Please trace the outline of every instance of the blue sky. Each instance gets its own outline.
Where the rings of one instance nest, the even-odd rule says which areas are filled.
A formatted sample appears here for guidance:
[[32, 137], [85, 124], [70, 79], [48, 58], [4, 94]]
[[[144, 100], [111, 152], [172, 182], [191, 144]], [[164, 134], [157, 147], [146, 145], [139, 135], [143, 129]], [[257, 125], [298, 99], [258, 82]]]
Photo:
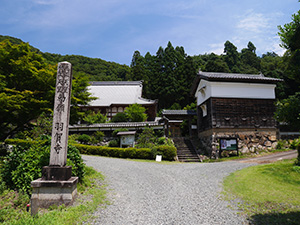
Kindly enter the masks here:
[[19, 38], [44, 52], [81, 55], [129, 65], [136, 49], [143, 55], [149, 52], [154, 55], [160, 46], [165, 47], [169, 40], [175, 46], [183, 46], [188, 55], [198, 55], [213, 52], [220, 55], [224, 48], [224, 43], [228, 40], [237, 46], [239, 51], [247, 46], [248, 41], [252, 41], [256, 47], [259, 55], [269, 51], [273, 51], [281, 55], [285, 52], [283, 48], [279, 47], [280, 42], [277, 25], [283, 25], [291, 21], [291, 15], [297, 12], [300, 8], [300, 3], [296, 0], [152, 0], [0, 0], [0, 34]]

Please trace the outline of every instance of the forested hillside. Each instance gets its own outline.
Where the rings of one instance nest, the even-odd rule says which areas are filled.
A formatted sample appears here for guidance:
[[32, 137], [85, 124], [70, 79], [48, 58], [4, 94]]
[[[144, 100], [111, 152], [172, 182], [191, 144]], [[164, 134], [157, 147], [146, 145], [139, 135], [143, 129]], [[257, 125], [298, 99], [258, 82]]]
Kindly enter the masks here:
[[71, 63], [75, 72], [81, 72], [87, 74], [92, 81], [108, 81], [127, 80], [129, 76], [130, 72], [130, 67], [126, 65], [121, 65], [117, 63], [113, 62], [108, 62], [104, 60], [95, 58], [91, 58], [78, 55], [63, 55], [48, 53], [42, 53], [42, 56], [51, 64], [56, 64], [62, 61], [67, 61]]
[[[87, 81], [140, 80], [144, 81], [143, 97], [151, 99], [158, 99], [159, 105], [158, 109], [182, 109], [188, 105], [192, 104], [195, 100], [190, 94], [190, 90], [193, 81], [199, 69], [203, 71], [237, 73], [258, 74], [262, 73], [266, 76], [280, 78], [285, 81], [278, 84], [276, 90], [276, 95], [278, 99], [283, 101], [277, 103], [279, 110], [276, 115], [278, 119], [284, 114], [286, 118], [287, 113], [286, 109], [297, 112], [300, 111], [300, 104], [296, 104], [292, 110], [287, 108], [291, 106], [291, 102], [300, 101], [300, 94], [298, 94], [300, 81], [299, 80], [298, 58], [299, 50], [297, 43], [299, 32], [299, 13], [293, 16], [294, 21], [279, 28], [279, 34], [283, 43], [283, 47], [287, 49], [285, 56], [279, 56], [273, 52], [267, 52], [259, 57], [256, 53], [256, 48], [254, 44], [249, 41], [248, 45], [239, 52], [236, 46], [228, 40], [224, 44], [224, 50], [223, 54], [219, 55], [213, 53], [190, 56], [185, 52], [184, 47], [180, 46], [174, 47], [170, 41], [165, 48], [159, 46], [155, 55], [151, 55], [148, 51], [143, 57], [138, 50], [133, 53], [132, 61], [130, 66], [124, 65], [95, 58], [91, 58], [78, 55], [62, 55], [42, 52], [38, 49], [30, 46], [31, 51], [41, 56], [46, 64], [54, 66], [61, 61], [68, 61], [72, 63], [73, 67], [73, 72], [78, 82], [80, 81], [82, 89]], [[14, 45], [23, 43], [22, 40], [7, 36], [0, 36], [0, 41], [8, 39]], [[280, 119], [279, 120], [283, 121], [287, 119]]]
[[[104, 60], [95, 58], [91, 58], [78, 55], [64, 55], [49, 53], [43, 53], [38, 49], [32, 46], [30, 46], [32, 50], [42, 55], [42, 56], [49, 64], [56, 65], [58, 62], [65, 61], [72, 63], [74, 73], [75, 72], [81, 72], [87, 75], [91, 81], [105, 81], [124, 80], [128, 79], [130, 72], [130, 67], [126, 65], [121, 65], [117, 63], [113, 62], [108, 62]], [[9, 40], [13, 44], [18, 44], [25, 43], [21, 40], [13, 37], [0, 35], [0, 42], [4, 40]]]
[[[278, 98], [282, 99], [294, 93], [298, 90], [298, 84], [292, 79], [286, 76], [284, 72], [286, 64], [282, 57], [273, 52], [268, 52], [260, 56], [256, 56], [256, 46], [251, 42], [248, 43], [247, 47], [238, 52], [236, 46], [228, 40], [224, 44], [224, 54], [218, 55], [213, 53], [207, 54], [201, 54], [194, 56], [188, 56], [185, 52], [184, 47], [180, 46], [173, 47], [170, 41], [166, 48], [160, 47], [155, 55], [152, 55], [148, 52], [143, 56], [137, 51], [133, 53], [132, 61], [130, 66], [120, 64], [113, 62], [108, 62], [104, 60], [96, 58], [91, 58], [78, 55], [64, 55], [49, 53], [43, 53], [38, 49], [31, 46], [32, 50], [42, 55], [46, 62], [52, 65], [56, 65], [59, 61], [68, 61], [72, 63], [75, 74], [79, 73], [83, 76], [87, 76], [89, 80], [93, 81], [136, 80], [144, 80], [144, 85], [143, 94], [145, 98], [154, 99], [159, 99], [159, 109], [167, 108], [180, 109], [192, 103], [194, 100], [189, 94], [190, 88], [198, 70], [214, 72], [225, 72], [255, 74], [263, 73], [266, 76], [281, 78], [286, 81], [278, 85], [276, 92]], [[23, 40], [7, 36], [0, 36], [0, 41], [7, 39], [13, 44], [20, 44]]]

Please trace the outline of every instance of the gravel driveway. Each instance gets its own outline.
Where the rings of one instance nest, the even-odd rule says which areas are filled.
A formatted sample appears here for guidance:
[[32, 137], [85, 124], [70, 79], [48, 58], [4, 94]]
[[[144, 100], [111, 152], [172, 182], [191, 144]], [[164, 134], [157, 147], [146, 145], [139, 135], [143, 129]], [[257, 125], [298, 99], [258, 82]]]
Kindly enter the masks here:
[[185, 163], [171, 164], [144, 162], [140, 162], [122, 159], [91, 156], [82, 156], [86, 164], [93, 167], [105, 175], [109, 191], [108, 197], [112, 204], [103, 209], [99, 208], [94, 215], [96, 218], [91, 224], [118, 224], [122, 225], [133, 224], [182, 224], [247, 224], [246, 220], [242, 217], [238, 215], [236, 210], [228, 206], [229, 202], [221, 200], [220, 193], [222, 190], [222, 181], [224, 177], [235, 171], [249, 166], [254, 164], [235, 162], [209, 163]]

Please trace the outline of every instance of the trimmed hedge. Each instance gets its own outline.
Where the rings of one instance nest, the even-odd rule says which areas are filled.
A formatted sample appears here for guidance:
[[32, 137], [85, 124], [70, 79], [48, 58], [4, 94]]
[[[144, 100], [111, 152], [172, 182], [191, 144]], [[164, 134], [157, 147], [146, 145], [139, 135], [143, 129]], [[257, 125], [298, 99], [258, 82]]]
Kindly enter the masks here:
[[74, 144], [75, 147], [79, 150], [81, 154], [95, 155], [111, 157], [125, 158], [146, 159], [153, 159], [152, 153], [151, 149], [145, 148], [138, 149], [136, 148], [116, 148], [101, 146], [94, 146], [79, 144]]
[[[95, 146], [80, 144], [70, 144], [75, 147], [79, 150], [81, 154], [94, 155], [123, 158], [146, 159], [154, 159], [157, 154], [162, 155], [162, 159], [165, 160], [173, 161], [177, 155], [177, 151], [176, 147], [172, 146], [164, 145], [160, 145], [153, 148], [155, 149], [143, 148], [121, 148], [101, 146]], [[20, 145], [24, 147], [28, 147], [31, 146], [32, 142], [36, 142], [38, 141], [33, 141], [18, 139], [6, 139], [4, 144]]]
[[162, 159], [165, 160], [173, 161], [175, 158], [177, 154], [177, 150], [176, 147], [172, 146], [164, 145], [159, 145], [161, 146], [157, 146], [154, 148], [154, 152], [159, 155], [162, 155]]
[[17, 145], [21, 146], [25, 148], [28, 148], [32, 146], [32, 144], [35, 144], [43, 142], [45, 143], [48, 141], [46, 140], [35, 141], [31, 140], [17, 139], [7, 139], [3, 142], [6, 144], [13, 145]]
[[96, 155], [112, 157], [125, 158], [146, 159], [154, 159], [156, 155], [157, 154], [162, 155], [163, 160], [167, 160], [171, 161], [175, 159], [175, 157], [177, 154], [177, 150], [176, 148], [172, 146], [168, 146], [164, 145], [156, 147], [152, 150], [148, 148], [116, 148], [101, 146], [94, 146], [79, 144], [74, 144], [75, 147], [79, 150], [81, 154]]

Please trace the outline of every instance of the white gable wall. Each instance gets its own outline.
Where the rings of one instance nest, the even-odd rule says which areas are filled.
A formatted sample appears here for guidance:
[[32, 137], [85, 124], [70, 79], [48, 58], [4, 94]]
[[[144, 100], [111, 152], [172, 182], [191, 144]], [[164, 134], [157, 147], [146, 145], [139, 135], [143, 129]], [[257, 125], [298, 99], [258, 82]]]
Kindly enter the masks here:
[[258, 99], [275, 99], [275, 90], [276, 84], [252, 83], [247, 83], [225, 82], [212, 82], [202, 79], [200, 82], [197, 90], [195, 96], [197, 99], [197, 105], [201, 105], [204, 102], [211, 97], [228, 98], [237, 98]]

